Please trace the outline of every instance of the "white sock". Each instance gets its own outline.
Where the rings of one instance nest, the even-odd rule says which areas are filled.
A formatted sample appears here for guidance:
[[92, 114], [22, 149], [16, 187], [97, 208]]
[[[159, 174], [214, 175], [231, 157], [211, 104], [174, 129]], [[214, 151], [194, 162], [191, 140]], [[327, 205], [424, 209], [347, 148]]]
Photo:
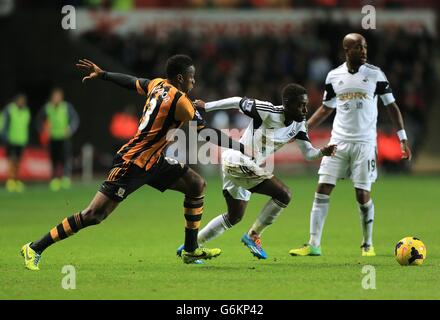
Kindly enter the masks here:
[[330, 196], [325, 194], [315, 193], [315, 196], [311, 212], [310, 219], [310, 237], [309, 244], [315, 247], [320, 246], [323, 228], [328, 212]]
[[232, 227], [232, 224], [227, 220], [226, 213], [218, 216], [212, 219], [203, 229], [199, 231], [198, 236], [198, 242], [199, 244], [203, 244], [219, 236]]
[[371, 198], [367, 203], [363, 204], [359, 204], [359, 210], [361, 223], [363, 234], [363, 243], [361, 244], [366, 244], [371, 246], [373, 244], [372, 239], [373, 228], [374, 214], [374, 204]]
[[265, 229], [274, 222], [281, 212], [287, 205], [282, 203], [275, 199], [271, 198], [266, 204], [261, 211], [259, 215], [254, 223], [248, 233], [249, 235], [256, 234], [260, 236]]

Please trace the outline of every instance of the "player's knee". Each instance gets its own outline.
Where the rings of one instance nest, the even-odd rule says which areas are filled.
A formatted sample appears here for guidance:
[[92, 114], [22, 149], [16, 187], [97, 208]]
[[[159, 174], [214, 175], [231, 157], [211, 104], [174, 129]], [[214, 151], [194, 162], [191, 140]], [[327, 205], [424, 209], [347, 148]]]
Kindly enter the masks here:
[[203, 195], [207, 185], [206, 181], [201, 177], [197, 177], [197, 178], [191, 180], [189, 184], [189, 190], [188, 190], [191, 194], [192, 195], [198, 196], [199, 195]]
[[243, 214], [231, 213], [228, 212], [227, 216], [226, 214], [226, 218], [232, 226], [238, 223], [242, 220], [243, 216]]
[[289, 204], [292, 198], [292, 193], [290, 189], [286, 187], [284, 187], [278, 192], [276, 197], [274, 197], [275, 199], [284, 204], [287, 205]]
[[367, 190], [356, 189], [356, 196], [358, 203], [363, 204], [367, 203], [370, 199], [370, 192], [366, 191]]
[[316, 191], [317, 193], [326, 195], [330, 195], [335, 185], [327, 183], [319, 183]]

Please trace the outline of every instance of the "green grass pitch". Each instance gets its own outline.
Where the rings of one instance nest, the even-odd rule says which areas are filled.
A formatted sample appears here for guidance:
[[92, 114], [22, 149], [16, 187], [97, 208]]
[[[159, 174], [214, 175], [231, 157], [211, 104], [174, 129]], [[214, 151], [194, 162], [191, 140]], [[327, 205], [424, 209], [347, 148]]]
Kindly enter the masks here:
[[[250, 226], [267, 198], [263, 196], [253, 196], [243, 220], [231, 230], [209, 244], [224, 249], [221, 256], [202, 265], [184, 265], [175, 255], [175, 250], [182, 242], [184, 234], [183, 196], [170, 190], [163, 194], [146, 186], [133, 194], [101, 225], [82, 230], [76, 235], [48, 249], [43, 255], [40, 272], [31, 272], [25, 269], [18, 251], [23, 244], [38, 238], [63, 219], [85, 207], [99, 186], [99, 182], [89, 185], [76, 185], [70, 190], [52, 194], [45, 185], [29, 186], [25, 194], [7, 194], [4, 189], [0, 190], [0, 299], [284, 299], [439, 299], [440, 269], [440, 215], [438, 203], [440, 192], [440, 177], [381, 177], [373, 189], [376, 212], [374, 230], [376, 257], [366, 258], [360, 256], [361, 229], [352, 186], [349, 181], [340, 181], [333, 194], [323, 237], [323, 257], [291, 257], [287, 251], [308, 241], [309, 215], [317, 178], [311, 177], [283, 179], [293, 192], [293, 201], [274, 224], [263, 235], [263, 245], [269, 256], [266, 261], [256, 260], [240, 242], [240, 237]], [[395, 260], [393, 254], [395, 242], [408, 235], [418, 236], [427, 246], [428, 258], [421, 267], [401, 267]], [[209, 180], [202, 224], [226, 210], [219, 180]], [[66, 275], [61, 272], [64, 265], [74, 265], [76, 272], [76, 290], [64, 290], [60, 284]], [[375, 266], [376, 289], [362, 289], [362, 268], [366, 265]]]

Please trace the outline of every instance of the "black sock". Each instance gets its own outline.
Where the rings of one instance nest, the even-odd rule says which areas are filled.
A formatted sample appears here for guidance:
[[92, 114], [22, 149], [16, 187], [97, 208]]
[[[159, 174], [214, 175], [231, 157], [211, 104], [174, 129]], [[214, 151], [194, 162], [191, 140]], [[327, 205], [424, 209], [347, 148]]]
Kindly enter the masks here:
[[197, 236], [198, 234], [198, 229], [191, 229], [185, 228], [185, 240], [184, 247], [185, 251], [190, 252], [191, 252], [198, 248]]
[[74, 234], [81, 229], [85, 227], [81, 214], [82, 213], [78, 213], [64, 219], [60, 224], [59, 223], [56, 227], [52, 228], [50, 232], [45, 235], [40, 239], [31, 243], [30, 247], [35, 251], [40, 254], [48, 247], [57, 241], [62, 240]]

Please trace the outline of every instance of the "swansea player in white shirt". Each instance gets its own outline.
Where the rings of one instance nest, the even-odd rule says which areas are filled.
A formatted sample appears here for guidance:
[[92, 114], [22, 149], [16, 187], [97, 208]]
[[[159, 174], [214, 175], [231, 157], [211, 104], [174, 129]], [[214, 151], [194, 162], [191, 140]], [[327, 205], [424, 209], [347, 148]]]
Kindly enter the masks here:
[[[282, 99], [283, 105], [275, 106], [271, 103], [248, 98], [234, 97], [206, 103], [200, 100], [196, 101], [196, 106], [207, 111], [226, 109], [237, 109], [253, 119], [252, 120], [240, 140], [243, 145], [254, 149], [254, 158], [252, 159], [238, 152], [226, 150], [222, 154], [223, 192], [227, 205], [227, 212], [219, 215], [210, 221], [198, 234], [198, 240], [201, 245], [217, 237], [236, 224], [242, 219], [248, 202], [253, 192], [266, 195], [271, 197], [261, 211], [255, 222], [241, 240], [250, 250], [253, 255], [260, 259], [266, 259], [267, 255], [261, 245], [260, 237], [265, 228], [274, 222], [281, 212], [289, 203], [291, 199], [291, 193], [288, 187], [268, 170], [262, 166], [266, 159], [284, 145], [295, 139], [302, 153], [307, 160], [314, 160], [326, 156], [333, 156], [336, 151], [336, 145], [330, 145], [316, 150], [310, 142], [307, 133], [305, 117], [306, 117], [308, 100], [305, 88], [296, 84], [289, 84], [282, 90]], [[176, 253], [180, 255], [181, 246]]]
[[380, 97], [395, 127], [401, 144], [402, 158], [411, 160], [411, 153], [404, 128], [404, 123], [387, 79], [380, 68], [366, 63], [367, 57], [367, 44], [365, 39], [361, 34], [352, 33], [345, 36], [343, 40], [346, 62], [337, 68], [330, 71], [326, 79], [323, 105], [316, 111], [308, 121], [309, 130], [321, 124], [336, 108], [336, 115], [334, 120], [330, 143], [335, 143], [339, 146], [335, 157], [322, 159], [319, 171], [319, 181], [311, 212], [310, 223], [310, 238], [309, 243], [298, 249], [293, 249], [288, 252], [295, 256], [314, 256], [321, 255], [320, 243], [324, 224], [329, 208], [330, 195], [338, 179], [345, 178], [351, 178], [355, 189], [356, 199], [358, 203], [363, 236], [361, 251], [362, 256], [375, 256], [372, 238], [374, 215], [374, 205], [370, 195], [371, 187], [377, 176], [376, 150], [377, 97]]

